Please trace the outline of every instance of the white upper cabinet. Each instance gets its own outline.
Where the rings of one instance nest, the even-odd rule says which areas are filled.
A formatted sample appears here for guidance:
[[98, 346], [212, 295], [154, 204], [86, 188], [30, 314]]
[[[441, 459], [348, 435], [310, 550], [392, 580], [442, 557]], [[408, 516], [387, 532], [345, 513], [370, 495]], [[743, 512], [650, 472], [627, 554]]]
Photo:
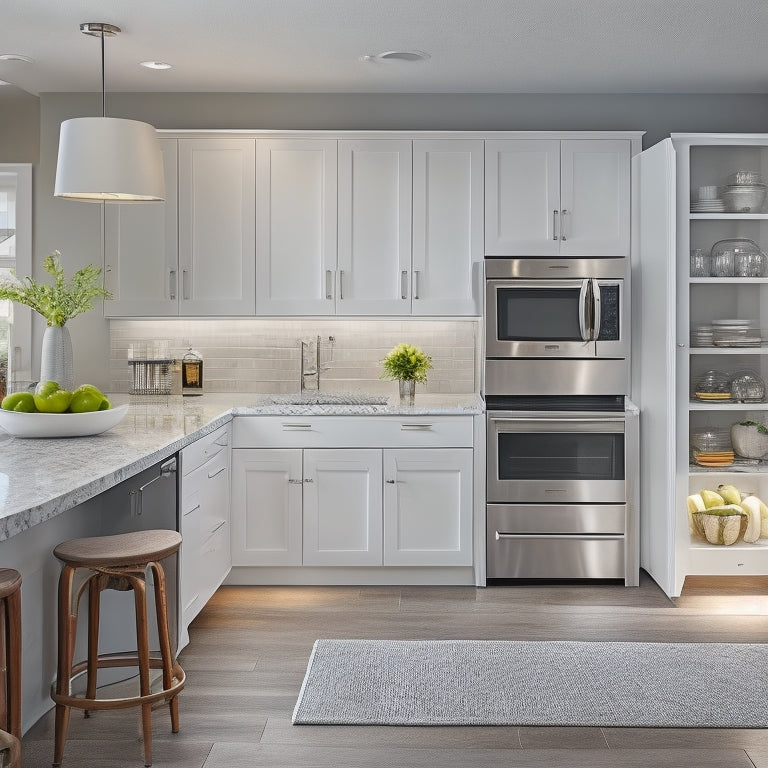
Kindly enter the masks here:
[[339, 224], [337, 297], [336, 312], [345, 315], [394, 315], [411, 314], [411, 248], [412, 142], [408, 140], [339, 140], [338, 218]]
[[627, 139], [525, 140], [503, 139], [486, 141], [486, 214], [485, 253], [490, 256], [555, 257], [628, 257], [630, 249], [630, 173], [631, 141]]
[[483, 215], [483, 197], [484, 141], [468, 139], [437, 139], [433, 140], [414, 140], [413, 145], [413, 242], [411, 284], [411, 310], [413, 315], [478, 315], [482, 313]]
[[105, 317], [174, 316], [178, 314], [177, 286], [178, 274], [178, 228], [177, 141], [173, 139], [159, 139], [164, 167], [166, 194], [165, 202], [137, 204], [105, 204], [105, 285], [114, 298], [104, 302]]
[[335, 313], [337, 230], [337, 143], [335, 139], [322, 140], [304, 139], [259, 139], [256, 143], [256, 312], [260, 315], [326, 315]]
[[255, 311], [255, 139], [180, 139], [179, 147], [179, 314], [184, 315], [252, 315]]
[[568, 140], [561, 143], [561, 201], [560, 224], [560, 256], [628, 257], [630, 252], [630, 142], [623, 140]]

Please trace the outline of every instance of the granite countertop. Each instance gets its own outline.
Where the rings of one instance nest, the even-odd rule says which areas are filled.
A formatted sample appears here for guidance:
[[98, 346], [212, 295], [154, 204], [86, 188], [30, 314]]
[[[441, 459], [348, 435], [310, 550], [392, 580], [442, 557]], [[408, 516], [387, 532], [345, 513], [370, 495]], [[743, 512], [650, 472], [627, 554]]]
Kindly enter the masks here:
[[16, 439], [0, 430], [0, 541], [10, 538], [75, 506], [164, 459], [204, 435], [214, 431], [237, 416], [280, 415], [376, 415], [391, 416], [414, 415], [475, 415], [483, 412], [483, 400], [477, 395], [439, 395], [417, 394], [415, 406], [402, 406], [397, 402], [371, 402], [378, 399], [363, 395], [357, 396], [354, 403], [317, 401], [342, 399], [341, 395], [309, 393], [304, 397], [288, 396], [206, 394], [200, 397], [129, 398], [126, 394], [110, 396], [114, 406], [130, 402], [128, 414], [120, 424], [101, 435], [63, 439]]

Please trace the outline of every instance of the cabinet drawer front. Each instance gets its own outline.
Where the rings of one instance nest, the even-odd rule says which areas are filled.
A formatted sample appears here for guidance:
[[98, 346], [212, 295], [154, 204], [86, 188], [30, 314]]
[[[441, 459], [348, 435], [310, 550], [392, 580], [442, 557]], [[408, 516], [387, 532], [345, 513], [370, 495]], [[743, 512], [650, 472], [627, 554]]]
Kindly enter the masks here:
[[234, 421], [233, 446], [237, 448], [260, 447], [351, 447], [355, 448], [378, 447], [473, 447], [473, 424], [471, 416], [380, 416], [365, 418], [342, 416], [300, 416], [254, 416], [236, 417]]
[[204, 436], [182, 450], [181, 456], [182, 476], [187, 475], [221, 452], [227, 450], [229, 443], [229, 424], [212, 433]]

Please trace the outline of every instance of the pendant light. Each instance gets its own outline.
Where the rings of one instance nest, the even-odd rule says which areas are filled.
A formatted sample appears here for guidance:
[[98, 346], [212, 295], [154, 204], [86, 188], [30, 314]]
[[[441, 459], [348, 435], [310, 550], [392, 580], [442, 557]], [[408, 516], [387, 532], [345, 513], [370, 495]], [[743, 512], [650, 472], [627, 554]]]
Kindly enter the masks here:
[[162, 158], [154, 127], [145, 122], [105, 117], [105, 69], [104, 38], [114, 36], [121, 31], [119, 27], [105, 23], [82, 23], [79, 29], [85, 34], [101, 38], [102, 116], [70, 119], [62, 122], [61, 127], [54, 197], [90, 202], [144, 202], [163, 201], [165, 195]]

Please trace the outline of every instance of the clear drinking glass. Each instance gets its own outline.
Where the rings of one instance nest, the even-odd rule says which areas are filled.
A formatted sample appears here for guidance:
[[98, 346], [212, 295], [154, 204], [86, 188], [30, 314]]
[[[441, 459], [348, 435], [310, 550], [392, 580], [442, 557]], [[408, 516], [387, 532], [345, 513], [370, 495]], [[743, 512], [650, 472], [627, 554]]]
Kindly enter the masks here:
[[701, 249], [695, 249], [690, 251], [690, 277], [706, 277], [710, 275], [709, 256]]
[[710, 275], [713, 277], [734, 277], [734, 252], [731, 250], [725, 250], [712, 255], [710, 267]]

